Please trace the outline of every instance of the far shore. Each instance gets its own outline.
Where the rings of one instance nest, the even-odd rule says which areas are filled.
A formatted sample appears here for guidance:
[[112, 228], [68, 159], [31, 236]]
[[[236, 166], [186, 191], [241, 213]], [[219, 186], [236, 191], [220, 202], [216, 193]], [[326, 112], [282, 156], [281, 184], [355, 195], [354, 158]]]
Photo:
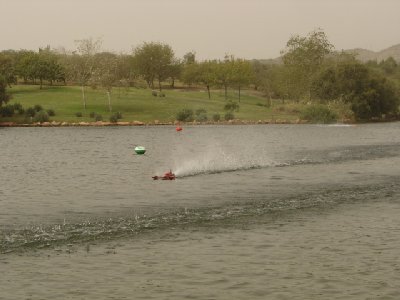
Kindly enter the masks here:
[[[280, 124], [295, 124], [299, 125], [304, 124], [318, 124], [309, 121], [300, 119], [292, 120], [274, 119], [276, 120], [247, 120], [233, 119], [235, 120], [224, 121], [210, 121], [202, 122], [194, 121], [190, 122], [172, 121], [167, 122], [155, 120], [152, 122], [130, 121], [122, 122], [108, 122], [104, 121], [88, 122], [61, 122], [57, 121], [37, 123], [28, 123], [6, 122], [0, 122], [0, 127], [98, 127], [121, 126], [166, 126], [201, 125], [257, 125]], [[397, 122], [400, 120], [394, 119], [389, 120], [372, 120], [369, 122], [355, 122], [352, 120], [342, 120], [336, 123], [327, 123], [330, 124], [339, 124], [348, 125], [363, 124], [378, 123]]]
[[[246, 125], [269, 124], [309, 124], [309, 122], [305, 120], [257, 120], [258, 121], [240, 120], [236, 119], [234, 120], [225, 121], [221, 121], [213, 122], [215, 121], [200, 122], [196, 121], [190, 122], [182, 122], [176, 121], [164, 122], [156, 120], [153, 122], [147, 122], [147, 123], [139, 121], [123, 122], [106, 122], [102, 121], [92, 122], [55, 122], [57, 121], [38, 123], [27, 123], [5, 122], [0, 122], [0, 127], [94, 127], [117, 126], [153, 126], [168, 125], [172, 126], [183, 125]], [[343, 123], [347, 125], [347, 122]]]

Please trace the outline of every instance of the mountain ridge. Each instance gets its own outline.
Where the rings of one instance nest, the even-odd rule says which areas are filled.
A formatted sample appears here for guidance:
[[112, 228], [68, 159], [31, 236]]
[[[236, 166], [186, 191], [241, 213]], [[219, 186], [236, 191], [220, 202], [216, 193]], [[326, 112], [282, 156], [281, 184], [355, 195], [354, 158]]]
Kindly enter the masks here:
[[[344, 49], [336, 52], [344, 51], [346, 53], [350, 53], [354, 54], [357, 59], [364, 63], [371, 60], [379, 62], [387, 59], [392, 56], [400, 64], [400, 43], [391, 46], [380, 51], [374, 51], [362, 48]], [[273, 59], [253, 59], [265, 64], [282, 64], [282, 57], [278, 57]]]
[[385, 60], [390, 57], [392, 57], [398, 62], [400, 62], [400, 44], [395, 44], [397, 45], [394, 45], [377, 52], [370, 50], [361, 48], [357, 48], [345, 50], [342, 51], [349, 53], [353, 53], [355, 54], [357, 59], [363, 62], [366, 62], [370, 60], [375, 60], [378, 62]]

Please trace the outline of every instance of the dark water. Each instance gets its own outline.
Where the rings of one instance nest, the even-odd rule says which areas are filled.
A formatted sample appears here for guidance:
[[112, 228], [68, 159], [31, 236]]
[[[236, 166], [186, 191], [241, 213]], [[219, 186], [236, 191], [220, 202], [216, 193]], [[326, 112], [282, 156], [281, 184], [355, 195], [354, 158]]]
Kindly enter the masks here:
[[[91, 262], [98, 268], [78, 269], [83, 274], [106, 283], [105, 268], [120, 278], [114, 299], [128, 299], [134, 288], [138, 299], [158, 298], [241, 299], [247, 295], [251, 298], [270, 299], [321, 299], [366, 299], [374, 293], [373, 299], [398, 299], [397, 288], [399, 265], [393, 261], [399, 241], [393, 238], [400, 230], [396, 213], [400, 211], [400, 123], [354, 126], [324, 125], [212, 126], [185, 127], [179, 134], [172, 127], [64, 128], [9, 128], [0, 130], [0, 252], [4, 253], [3, 266], [9, 269], [9, 282], [13, 276], [27, 282], [37, 278], [47, 288], [22, 290], [17, 284], [10, 286], [6, 295], [11, 295], [16, 288], [20, 290], [18, 298], [25, 299], [30, 292], [31, 299], [51, 299], [53, 290], [43, 283], [60, 270], [54, 266], [60, 263], [69, 275], [77, 271], [78, 266]], [[112, 292], [108, 289], [96, 294], [82, 278], [77, 282], [67, 275], [55, 278], [60, 296], [80, 299], [111, 299]], [[178, 177], [176, 181], [152, 181], [151, 176], [162, 173], [171, 168]], [[113, 267], [131, 262], [131, 272], [123, 275]], [[375, 256], [381, 256], [384, 251], [387, 255], [379, 262], [380, 270], [371, 277], [367, 273], [377, 267]], [[144, 156], [134, 155], [134, 145], [143, 145], [148, 149]], [[66, 280], [82, 288], [75, 294], [68, 294]], [[113, 266], [100, 260], [100, 255], [112, 256]], [[345, 276], [357, 286], [355, 290], [346, 285]], [[25, 265], [30, 264], [31, 272], [21, 274]], [[54, 260], [42, 261], [50, 252]], [[351, 263], [356, 264], [360, 272], [354, 272]], [[266, 289], [264, 281], [268, 277], [270, 289]], [[136, 285], [126, 278], [134, 276]], [[381, 272], [394, 274], [383, 278]], [[207, 290], [215, 284], [214, 294]], [[49, 269], [50, 275], [37, 270]], [[194, 273], [198, 278], [186, 279]], [[220, 257], [221, 251], [231, 254]], [[167, 289], [166, 278], [172, 283]], [[147, 271], [140, 269], [148, 263]], [[374, 238], [363, 240], [366, 235]], [[319, 271], [322, 277], [315, 277]]]

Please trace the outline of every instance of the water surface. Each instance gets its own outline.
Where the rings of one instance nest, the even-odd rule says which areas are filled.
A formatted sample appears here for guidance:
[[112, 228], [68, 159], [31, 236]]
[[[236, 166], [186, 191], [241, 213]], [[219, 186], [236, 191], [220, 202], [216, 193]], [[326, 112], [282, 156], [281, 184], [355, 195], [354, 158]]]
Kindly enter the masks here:
[[[176, 132], [173, 127], [57, 128], [1, 128], [0, 135], [2, 154], [0, 158], [0, 232], [1, 266], [9, 274], [0, 278], [0, 285], [7, 284], [3, 298], [16, 293], [18, 299], [51, 299], [57, 291], [59, 298], [94, 299], [132, 299], [128, 296], [133, 292], [139, 298], [173, 299], [186, 298], [213, 299], [242, 299], [247, 295], [254, 299], [367, 299], [398, 299], [398, 266], [396, 259], [400, 227], [396, 217], [399, 211], [400, 153], [400, 123], [389, 123], [353, 126], [323, 125], [215, 126], [186, 126], [182, 132]], [[179, 177], [174, 181], [153, 181], [150, 177], [170, 169]], [[134, 145], [146, 146], [147, 152], [142, 156], [134, 154]], [[21, 279], [10, 285], [10, 280]], [[29, 281], [31, 286], [21, 287]]]

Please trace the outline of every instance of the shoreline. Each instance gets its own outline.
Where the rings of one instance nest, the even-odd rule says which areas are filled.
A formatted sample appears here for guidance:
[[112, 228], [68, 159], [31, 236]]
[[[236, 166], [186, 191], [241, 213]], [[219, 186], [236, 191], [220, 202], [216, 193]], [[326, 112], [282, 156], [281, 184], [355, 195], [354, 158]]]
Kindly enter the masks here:
[[177, 121], [163, 122], [156, 120], [155, 121], [146, 123], [146, 122], [137, 121], [125, 122], [106, 122], [102, 121], [92, 122], [58, 122], [54, 121], [50, 122], [36, 123], [27, 123], [5, 122], [0, 122], [0, 127], [93, 127], [116, 126], [162, 126], [193, 125], [247, 125], [270, 124], [309, 124], [309, 122], [305, 120], [260, 120], [256, 121], [240, 120], [221, 121], [215, 122], [214, 121], [202, 122], [192, 121], [194, 122], [181, 122]]
[[[196, 121], [188, 122], [173, 121], [165, 122], [155, 120], [152, 122], [133, 121], [115, 122], [107, 122], [103, 121], [91, 122], [72, 122], [60, 121], [30, 123], [0, 122], [0, 127], [96, 127], [119, 126], [157, 126], [200, 125], [262, 125], [285, 124], [299, 125], [306, 124], [321, 124], [319, 123], [313, 123], [309, 121], [300, 119], [292, 120], [281, 119], [271, 120], [247, 120], [233, 119], [235, 120], [223, 121], [214, 121], [200, 122]], [[368, 122], [357, 122], [350, 120], [342, 120], [341, 122], [331, 123], [330, 124], [354, 125], [361, 124], [382, 123], [399, 122], [400, 120], [394, 119], [390, 120], [372, 120]]]
[[[257, 125], [280, 124], [314, 124], [306, 120], [302, 120], [298, 119], [294, 120], [283, 120], [279, 119], [273, 120], [242, 120], [237, 119], [233, 120], [225, 121], [221, 121], [213, 122], [215, 121], [199, 122], [195, 121], [189, 122], [172, 121], [168, 122], [163, 122], [156, 120], [152, 122], [131, 121], [121, 122], [106, 122], [102, 121], [92, 122], [58, 122], [56, 121], [39, 123], [27, 123], [5, 122], [0, 122], [0, 127], [96, 127], [119, 126], [166, 126], [189, 125]], [[335, 124], [358, 124], [349, 120], [342, 121], [344, 122], [332, 123]]]

